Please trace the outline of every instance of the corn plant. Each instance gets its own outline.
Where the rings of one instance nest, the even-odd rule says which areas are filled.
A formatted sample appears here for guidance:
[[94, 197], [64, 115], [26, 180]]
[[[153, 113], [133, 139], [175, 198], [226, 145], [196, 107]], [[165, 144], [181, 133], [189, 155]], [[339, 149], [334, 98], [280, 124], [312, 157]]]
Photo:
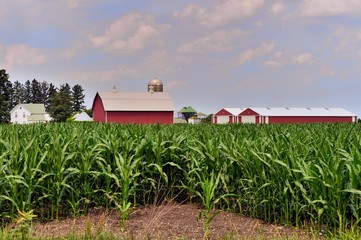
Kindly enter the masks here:
[[[186, 201], [202, 205], [216, 202], [213, 208], [232, 211], [245, 215], [259, 218], [269, 222], [300, 227], [311, 226], [316, 230], [325, 229], [330, 233], [340, 235], [351, 228], [357, 231], [361, 223], [361, 179], [361, 124], [318, 124], [250, 125], [235, 124], [223, 125], [135, 125], [80, 123], [73, 122], [60, 124], [0, 125], [0, 221], [6, 222], [17, 217], [18, 211], [25, 212], [32, 210], [41, 218], [52, 219], [68, 213], [86, 213], [88, 208], [98, 206], [109, 208], [118, 207], [121, 213], [120, 219], [126, 219], [132, 206], [138, 206], [144, 204], [155, 204], [172, 199], [182, 202]], [[213, 210], [209, 215], [205, 209], [202, 218], [212, 219]], [[211, 186], [215, 187], [214, 196], [209, 199], [206, 194], [212, 196], [212, 191], [205, 191]], [[196, 191], [185, 191], [183, 186]], [[232, 197], [220, 198], [228, 194]]]

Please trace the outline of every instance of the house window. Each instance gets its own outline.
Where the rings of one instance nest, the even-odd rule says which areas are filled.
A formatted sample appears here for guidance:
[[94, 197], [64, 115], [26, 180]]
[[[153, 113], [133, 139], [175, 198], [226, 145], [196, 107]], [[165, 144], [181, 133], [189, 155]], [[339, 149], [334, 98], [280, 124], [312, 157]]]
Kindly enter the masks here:
[[15, 118], [17, 118], [17, 112], [15, 112]]

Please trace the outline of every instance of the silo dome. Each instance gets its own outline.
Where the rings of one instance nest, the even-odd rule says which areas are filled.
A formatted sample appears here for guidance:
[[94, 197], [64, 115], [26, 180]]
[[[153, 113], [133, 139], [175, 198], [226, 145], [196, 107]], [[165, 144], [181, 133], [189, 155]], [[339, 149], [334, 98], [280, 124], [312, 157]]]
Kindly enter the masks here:
[[162, 81], [156, 78], [153, 79], [148, 82], [148, 93], [149, 91], [158, 92], [163, 92], [163, 85]]

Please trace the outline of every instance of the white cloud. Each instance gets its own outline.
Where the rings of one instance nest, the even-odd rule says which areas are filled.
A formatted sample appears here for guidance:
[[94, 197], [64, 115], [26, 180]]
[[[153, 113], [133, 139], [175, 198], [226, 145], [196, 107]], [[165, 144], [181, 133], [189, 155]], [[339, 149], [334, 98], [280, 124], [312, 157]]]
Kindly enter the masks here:
[[90, 1], [78, 0], [66, 0], [65, 2], [67, 7], [71, 9], [78, 8], [79, 6], [83, 6], [87, 4], [87, 2], [88, 2]]
[[120, 18], [111, 24], [105, 31], [103, 35], [96, 36], [92, 36], [90, 40], [96, 48], [97, 47], [104, 48], [110, 50], [115, 50], [127, 52], [133, 52], [141, 50], [154, 43], [154, 39], [164, 28], [164, 26], [158, 26], [153, 23], [153, 19], [150, 17], [143, 17], [139, 14], [133, 13]]
[[270, 11], [274, 14], [279, 14], [285, 11], [286, 10], [286, 6], [285, 5], [282, 1], [277, 1], [279, 2], [274, 3], [271, 7]]
[[281, 58], [283, 55], [283, 53], [279, 51], [275, 53], [274, 56], [274, 57], [279, 58]]
[[208, 36], [196, 39], [193, 42], [187, 43], [178, 48], [178, 52], [183, 53], [202, 53], [213, 52], [226, 51], [234, 47], [234, 40], [249, 33], [238, 29], [235, 29], [231, 31], [227, 31], [223, 30], [217, 31]]
[[335, 31], [334, 36], [340, 40], [339, 44], [336, 46], [335, 50], [338, 51], [342, 49], [350, 49], [351, 51], [355, 51], [353, 50], [358, 47], [358, 45], [361, 40], [361, 30], [357, 29], [359, 30], [351, 29], [340, 28]]
[[[136, 78], [141, 76], [141, 74], [138, 68], [134, 66], [129, 66], [120, 64], [120, 65], [111, 68], [105, 69], [97, 69], [95, 68], [90, 70], [78, 69], [76, 71], [72, 72], [73, 77], [75, 75], [78, 80], [86, 82], [90, 79], [97, 79], [96, 82], [102, 82], [104, 83], [109, 82], [113, 82], [118, 79], [131, 78]], [[103, 86], [99, 86], [97, 87], [104, 90], [105, 86], [110, 88], [112, 86], [105, 85]], [[117, 88], [119, 89], [117, 90], [123, 90], [124, 92], [124, 89]]]
[[361, 12], [361, 1], [357, 0], [304, 0], [300, 7], [301, 9], [301, 13], [306, 16], [331, 16], [345, 14], [360, 14]]
[[263, 65], [268, 68], [277, 68], [282, 67], [286, 65], [286, 60], [285, 60], [283, 52], [279, 51], [278, 51], [273, 54], [274, 59], [266, 61]]
[[6, 47], [5, 52], [5, 56], [6, 64], [10, 69], [13, 65], [28, 66], [35, 66], [40, 65], [45, 63], [47, 58], [45, 54], [40, 51], [39, 49], [33, 48], [27, 45], [23, 44], [18, 44], [20, 45], [12, 45], [8, 47]]
[[255, 58], [263, 55], [268, 54], [274, 50], [274, 44], [270, 43], [263, 43], [262, 45], [256, 48], [246, 50], [240, 54], [238, 62], [238, 65], [242, 65], [249, 61], [250, 61]]
[[175, 63], [174, 56], [173, 54], [168, 54], [167, 51], [163, 50], [156, 51], [151, 51], [148, 55], [144, 57], [144, 60], [140, 63], [141, 65], [140, 69], [141, 68], [144, 72], [148, 72], [157, 75], [155, 76], [161, 75], [172, 72], [179, 66]]
[[313, 56], [309, 53], [303, 53], [296, 55], [293, 59], [295, 63], [301, 64], [305, 64], [312, 63], [313, 61]]
[[176, 12], [174, 15], [179, 18], [184, 19], [196, 20], [199, 24], [206, 27], [210, 27], [221, 26], [229, 23], [235, 21], [254, 15], [259, 8], [264, 4], [264, 0], [219, 0], [213, 7], [210, 11], [206, 9], [194, 4], [188, 5], [185, 9], [180, 12]]
[[195, 4], [188, 4], [183, 10], [179, 12], [175, 12], [174, 15], [176, 17], [182, 19], [194, 18], [199, 19], [205, 18], [205, 17], [207, 14], [206, 9], [202, 8], [199, 6]]
[[252, 60], [252, 59], [255, 55], [255, 51], [252, 49], [248, 49], [250, 50], [247, 50], [242, 53], [241, 54], [239, 58], [238, 64], [241, 65], [245, 64], [248, 61]]
[[279, 61], [269, 60], [271, 61], [266, 61], [264, 64], [265, 67], [272, 68], [278, 68], [283, 66], [283, 63]]

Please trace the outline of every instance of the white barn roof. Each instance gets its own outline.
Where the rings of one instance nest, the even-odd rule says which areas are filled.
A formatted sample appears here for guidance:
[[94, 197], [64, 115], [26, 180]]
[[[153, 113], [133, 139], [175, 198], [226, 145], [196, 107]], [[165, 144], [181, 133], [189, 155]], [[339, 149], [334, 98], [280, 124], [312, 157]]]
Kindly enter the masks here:
[[168, 93], [162, 92], [116, 92], [98, 92], [103, 104], [105, 111], [174, 111], [175, 109], [173, 101]]
[[356, 116], [356, 115], [342, 108], [266, 108], [252, 107], [248, 109], [250, 109], [256, 112], [262, 116], [336, 116], [344, 117], [347, 116]]
[[225, 108], [223, 109], [235, 116], [238, 116], [241, 112], [245, 110], [245, 108]]

